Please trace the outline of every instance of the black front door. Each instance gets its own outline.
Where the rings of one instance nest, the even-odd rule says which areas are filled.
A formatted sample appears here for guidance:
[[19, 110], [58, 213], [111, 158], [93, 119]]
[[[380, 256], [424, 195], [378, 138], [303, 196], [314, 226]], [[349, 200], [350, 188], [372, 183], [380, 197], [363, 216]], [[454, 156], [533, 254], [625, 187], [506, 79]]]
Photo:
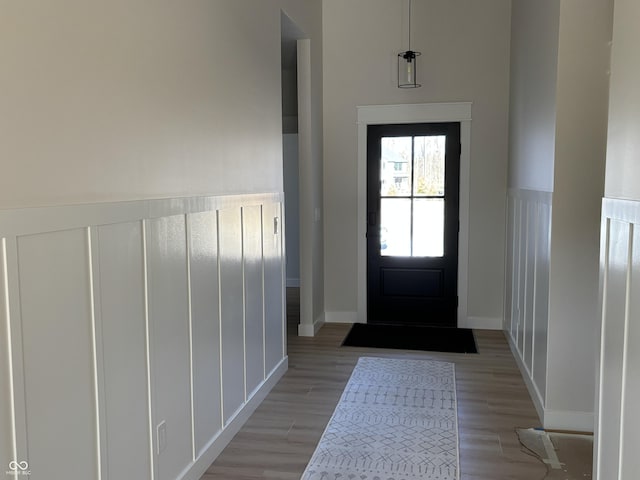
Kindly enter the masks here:
[[455, 327], [457, 316], [457, 278], [459, 198], [460, 123], [429, 123], [427, 124], [369, 125], [368, 130], [367, 163], [367, 267], [368, 323], [434, 325]]

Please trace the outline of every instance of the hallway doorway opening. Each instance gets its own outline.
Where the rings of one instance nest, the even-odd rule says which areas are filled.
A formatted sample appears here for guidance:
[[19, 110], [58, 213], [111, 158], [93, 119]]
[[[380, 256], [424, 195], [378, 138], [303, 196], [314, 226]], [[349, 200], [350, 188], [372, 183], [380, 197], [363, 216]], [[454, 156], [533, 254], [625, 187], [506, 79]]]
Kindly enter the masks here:
[[300, 335], [311, 336], [315, 335], [314, 312], [314, 305], [319, 305], [317, 284], [322, 280], [315, 269], [321, 268], [317, 248], [320, 235], [319, 209], [317, 175], [319, 160], [313, 156], [312, 138], [311, 63], [311, 40], [289, 16], [281, 11], [282, 83], [283, 141], [283, 186], [285, 197], [285, 241], [287, 284], [300, 291], [300, 321], [298, 329]]

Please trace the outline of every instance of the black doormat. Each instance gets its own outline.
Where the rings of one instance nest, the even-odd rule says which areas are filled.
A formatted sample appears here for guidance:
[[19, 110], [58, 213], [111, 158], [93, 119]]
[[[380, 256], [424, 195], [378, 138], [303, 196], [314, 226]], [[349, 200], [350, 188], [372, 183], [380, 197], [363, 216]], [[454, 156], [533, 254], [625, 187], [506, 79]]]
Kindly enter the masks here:
[[471, 329], [461, 328], [431, 327], [366, 324], [355, 323], [343, 342], [342, 346], [366, 347], [431, 351], [461, 353], [477, 353], [475, 340]]

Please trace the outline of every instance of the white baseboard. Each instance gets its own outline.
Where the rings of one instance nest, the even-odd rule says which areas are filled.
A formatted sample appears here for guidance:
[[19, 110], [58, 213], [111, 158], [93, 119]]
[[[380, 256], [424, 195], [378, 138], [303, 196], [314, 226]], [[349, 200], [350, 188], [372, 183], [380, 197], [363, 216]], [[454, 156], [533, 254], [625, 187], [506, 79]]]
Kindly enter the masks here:
[[468, 316], [464, 324], [460, 324], [459, 327], [464, 328], [480, 329], [497, 330], [503, 330], [503, 319], [496, 317], [486, 317]]
[[546, 409], [543, 425], [545, 429], [573, 431], [589, 433], [593, 433], [595, 424], [595, 415], [591, 412], [561, 411], [556, 410]]
[[325, 322], [325, 314], [321, 314], [314, 322], [313, 324], [301, 323], [298, 326], [298, 336], [313, 337], [316, 335]]
[[325, 312], [325, 319], [326, 323], [358, 323], [358, 316], [357, 312], [353, 311], [335, 311], [331, 312]]
[[314, 321], [313, 325], [309, 324], [298, 324], [298, 336], [315, 336], [321, 327], [326, 323], [346, 323], [350, 324], [354, 323], [358, 323], [357, 312], [347, 311], [341, 312], [326, 312], [320, 316]]
[[[493, 330], [502, 330], [503, 319], [495, 317], [467, 317], [466, 321], [461, 323], [458, 327], [465, 328], [488, 329]], [[325, 313], [325, 319], [326, 323], [367, 323], [358, 321], [358, 313], [354, 311], [329, 311]]]
[[300, 286], [300, 279], [298, 278], [287, 278], [286, 281], [286, 287], [293, 288], [299, 288]]
[[517, 348], [507, 332], [505, 332], [510, 348], [519, 368], [541, 422], [543, 428], [550, 430], [558, 430], [575, 431], [592, 433], [594, 429], [595, 415], [591, 412], [569, 411], [554, 410], [549, 408], [545, 408], [543, 398], [532, 379], [529, 371], [521, 358]]
[[516, 346], [513, 342], [508, 332], [504, 332], [513, 356], [520, 371], [523, 379], [528, 390], [537, 413], [543, 427], [544, 425], [545, 411], [544, 404], [544, 400], [540, 392], [534, 382], [526, 366], [520, 356], [520, 354]]
[[179, 480], [199, 480], [209, 467], [238, 432], [276, 384], [286, 372], [288, 368], [288, 357], [285, 357], [272, 372], [270, 376], [265, 380], [261, 386], [237, 413], [225, 427], [223, 431], [217, 436], [212, 439], [209, 445], [204, 452], [179, 478]]

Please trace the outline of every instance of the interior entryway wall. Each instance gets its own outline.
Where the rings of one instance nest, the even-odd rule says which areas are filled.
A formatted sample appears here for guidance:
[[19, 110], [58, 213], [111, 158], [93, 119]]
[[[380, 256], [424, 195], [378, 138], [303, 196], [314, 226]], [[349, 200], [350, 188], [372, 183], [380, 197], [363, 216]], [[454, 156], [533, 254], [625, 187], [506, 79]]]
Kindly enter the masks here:
[[[305, 30], [310, 47], [307, 136], [314, 167], [308, 209], [320, 208], [322, 115], [321, 2], [289, 0], [190, 2], [178, 3], [135, 0], [88, 5], [77, 1], [61, 0], [54, 5], [4, 1], [0, 18], [0, 89], [3, 93], [0, 122], [0, 394], [0, 470], [14, 462], [28, 462], [34, 478], [120, 478], [197, 479], [286, 368], [282, 326], [283, 276], [278, 259], [282, 195], [282, 164], [280, 22], [283, 8]], [[315, 285], [312, 312], [322, 305], [322, 253], [314, 258], [310, 269]], [[309, 251], [322, 251], [320, 228], [310, 230]], [[218, 286], [224, 300], [220, 308], [214, 303]], [[213, 403], [222, 394], [224, 414]], [[265, 195], [265, 202], [257, 202], [254, 195]]]
[[612, 1], [593, 0], [565, 1], [514, 0], [512, 9], [511, 102], [505, 317], [505, 331], [545, 428], [570, 430], [593, 431], [596, 352], [598, 331], [598, 255], [600, 224], [600, 206], [604, 183], [604, 162], [606, 145], [609, 53], [608, 46], [611, 36]]
[[363, 237], [364, 218], [358, 205], [363, 174], [359, 168], [358, 129], [358, 107], [372, 105], [408, 105], [466, 101], [473, 102], [473, 134], [469, 140], [469, 254], [466, 263], [468, 280], [466, 320], [459, 325], [501, 329], [503, 315], [505, 203], [506, 189], [508, 139], [510, 0], [447, 2], [432, 0], [413, 2], [411, 19], [421, 28], [412, 30], [412, 47], [421, 52], [419, 67], [421, 88], [401, 89], [397, 87], [397, 52], [406, 48], [406, 2], [383, 0], [324, 0], [323, 4], [324, 166], [326, 321], [331, 322], [363, 320], [364, 289], [360, 254]]

